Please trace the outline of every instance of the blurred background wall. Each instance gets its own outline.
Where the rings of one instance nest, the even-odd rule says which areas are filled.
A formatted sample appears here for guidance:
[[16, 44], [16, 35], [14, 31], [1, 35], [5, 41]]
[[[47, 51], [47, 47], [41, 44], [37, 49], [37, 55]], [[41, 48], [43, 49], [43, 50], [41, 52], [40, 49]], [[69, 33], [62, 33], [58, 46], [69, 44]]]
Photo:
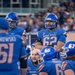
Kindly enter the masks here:
[[32, 13], [33, 14], [39, 11], [47, 9], [48, 6], [53, 5], [58, 5], [58, 0], [0, 0], [0, 16], [4, 16], [5, 15], [9, 12], [12, 11], [16, 12], [20, 15], [27, 15]]

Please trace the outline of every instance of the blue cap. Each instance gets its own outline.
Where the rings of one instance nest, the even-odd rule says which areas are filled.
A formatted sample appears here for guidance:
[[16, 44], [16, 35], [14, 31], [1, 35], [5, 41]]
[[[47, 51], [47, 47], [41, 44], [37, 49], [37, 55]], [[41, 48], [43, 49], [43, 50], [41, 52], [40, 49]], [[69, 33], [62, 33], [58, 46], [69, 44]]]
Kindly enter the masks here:
[[5, 30], [7, 30], [9, 27], [9, 25], [6, 19], [2, 18], [0, 18], [0, 29]]

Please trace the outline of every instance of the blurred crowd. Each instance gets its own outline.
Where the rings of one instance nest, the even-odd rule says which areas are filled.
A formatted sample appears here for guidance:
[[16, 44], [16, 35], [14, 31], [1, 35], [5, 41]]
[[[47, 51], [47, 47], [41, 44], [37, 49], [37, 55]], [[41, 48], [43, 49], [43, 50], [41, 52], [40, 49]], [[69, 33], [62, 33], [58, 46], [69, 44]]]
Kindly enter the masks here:
[[40, 11], [34, 14], [35, 15], [32, 14], [25, 16], [19, 18], [19, 21], [18, 26], [23, 27], [26, 31], [27, 32], [38, 32], [40, 30], [45, 29], [44, 25], [44, 21], [45, 17], [48, 13], [55, 13], [58, 17], [58, 23], [57, 27], [60, 28], [62, 28], [67, 31], [75, 31], [75, 0], [62, 0], [64, 1], [60, 0], [59, 0], [59, 4], [57, 5], [50, 5], [46, 10], [42, 11]]

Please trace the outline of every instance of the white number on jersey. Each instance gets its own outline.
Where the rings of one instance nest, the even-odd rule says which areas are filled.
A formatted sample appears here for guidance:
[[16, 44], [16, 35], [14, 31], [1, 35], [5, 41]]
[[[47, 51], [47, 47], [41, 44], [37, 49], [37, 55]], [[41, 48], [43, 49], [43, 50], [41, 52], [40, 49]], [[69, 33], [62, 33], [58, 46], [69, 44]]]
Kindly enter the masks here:
[[[43, 44], [44, 46], [51, 45], [57, 42], [57, 37], [53, 36], [52, 37], [46, 37], [43, 39]], [[48, 40], [50, 40], [48, 41]], [[50, 41], [50, 42], [49, 41]]]
[[[13, 43], [8, 43], [10, 44], [0, 44], [0, 57], [2, 57], [2, 60], [1, 58], [0, 63], [6, 63], [4, 62], [11, 63], [12, 63], [13, 51], [14, 46]], [[7, 52], [3, 51], [2, 49], [7, 50], [9, 51]]]
[[56, 75], [62, 75], [63, 74], [61, 69], [61, 67], [62, 69], [61, 64], [56, 64]]

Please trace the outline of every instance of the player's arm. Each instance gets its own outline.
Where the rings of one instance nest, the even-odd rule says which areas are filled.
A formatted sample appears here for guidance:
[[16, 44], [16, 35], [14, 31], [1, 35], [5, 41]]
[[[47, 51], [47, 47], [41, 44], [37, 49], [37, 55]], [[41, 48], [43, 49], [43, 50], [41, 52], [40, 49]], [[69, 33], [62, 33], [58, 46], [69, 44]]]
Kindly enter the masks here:
[[20, 59], [20, 67], [21, 75], [26, 75], [27, 67], [27, 56], [22, 56]]
[[65, 75], [75, 75], [73, 69], [72, 71], [72, 66], [67, 62], [63, 62], [62, 65], [62, 70], [64, 74]]
[[38, 73], [39, 71], [39, 75], [48, 75], [48, 73], [43, 69], [46, 69], [45, 65], [43, 63], [39, 68]]
[[26, 35], [22, 35], [23, 44], [25, 47], [26, 43]]
[[61, 35], [58, 42], [57, 43], [56, 47], [55, 47], [58, 52], [61, 52], [62, 51], [62, 47], [63, 47], [66, 41], [66, 36], [68, 35], [64, 34], [62, 35]]
[[43, 48], [44, 48], [42, 40], [42, 35], [43, 37], [42, 33], [43, 35], [43, 31], [39, 31], [37, 34], [37, 38], [35, 43], [35, 47], [41, 50]]
[[64, 43], [60, 41], [58, 41], [58, 42], [55, 48], [56, 48], [57, 51], [60, 52], [62, 51], [62, 47], [64, 46]]
[[75, 75], [73, 71], [70, 69], [66, 70], [64, 72], [65, 75]]
[[48, 75], [48, 73], [44, 72], [40, 72], [39, 75]]
[[21, 68], [20, 70], [21, 74], [19, 75], [26, 75], [26, 73], [27, 69], [23, 69]]
[[41, 50], [41, 49], [45, 47], [45, 46], [42, 45], [42, 42], [40, 38], [37, 38], [36, 42], [35, 43], [35, 47]]
[[22, 37], [23, 43], [24, 47], [26, 44], [26, 31], [24, 29], [21, 39]]

